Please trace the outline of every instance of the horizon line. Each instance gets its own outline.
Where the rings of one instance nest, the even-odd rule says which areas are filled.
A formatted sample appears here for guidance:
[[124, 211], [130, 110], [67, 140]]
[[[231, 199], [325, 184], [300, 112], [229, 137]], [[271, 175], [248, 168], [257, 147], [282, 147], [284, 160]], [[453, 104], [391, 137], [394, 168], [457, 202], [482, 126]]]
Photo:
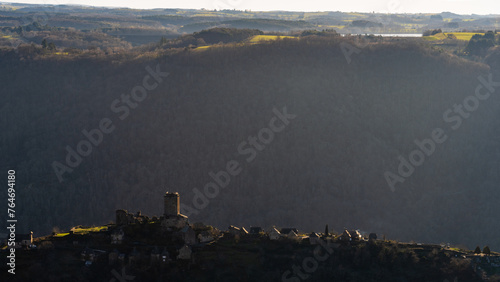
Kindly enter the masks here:
[[51, 6], [55, 7], [58, 6], [79, 7], [110, 9], [120, 9], [139, 10], [148, 11], [172, 9], [177, 10], [191, 10], [198, 11], [196, 10], [205, 11], [215, 12], [224, 11], [239, 11], [262, 12], [266, 13], [273, 12], [307, 13], [317, 13], [332, 12], [349, 13], [372, 14], [396, 14], [413, 15], [426, 14], [433, 15], [445, 13], [449, 13], [461, 16], [500, 16], [500, 14], [477, 14], [473, 13], [469, 14], [461, 14], [453, 12], [448, 11], [434, 12], [393, 12], [395, 13], [387, 12], [374, 12], [376, 11], [368, 12], [357, 11], [325, 10], [308, 11], [298, 10], [264, 10], [242, 9], [211, 9], [202, 7], [202, 8], [177, 8], [172, 7], [164, 8], [160, 7], [156, 8], [135, 8], [124, 6], [99, 6], [83, 4], [40, 4], [32, 3], [10, 2], [6, 2], [0, 1], [0, 5], [11, 4], [18, 5], [47, 6]]

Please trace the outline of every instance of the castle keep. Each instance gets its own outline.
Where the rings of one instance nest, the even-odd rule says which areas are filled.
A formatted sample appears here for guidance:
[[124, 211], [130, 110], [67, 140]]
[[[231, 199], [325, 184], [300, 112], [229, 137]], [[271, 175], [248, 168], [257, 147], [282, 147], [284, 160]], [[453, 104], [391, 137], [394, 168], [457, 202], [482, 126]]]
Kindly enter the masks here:
[[180, 197], [178, 193], [177, 192], [169, 193], [171, 192], [166, 192], [164, 196], [164, 215], [167, 216], [175, 216], [180, 214]]
[[164, 214], [161, 218], [161, 226], [165, 228], [170, 228], [174, 227], [177, 228], [181, 228], [185, 227], [188, 223], [188, 217], [180, 213], [180, 195], [176, 192], [166, 192], [164, 196]]

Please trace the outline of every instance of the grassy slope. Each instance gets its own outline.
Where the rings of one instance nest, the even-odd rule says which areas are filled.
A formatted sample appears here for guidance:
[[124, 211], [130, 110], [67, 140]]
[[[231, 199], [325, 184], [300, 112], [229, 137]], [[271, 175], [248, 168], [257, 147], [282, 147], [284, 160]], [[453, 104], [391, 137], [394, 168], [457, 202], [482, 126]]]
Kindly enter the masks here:
[[479, 33], [461, 32], [449, 32], [445, 33], [439, 33], [431, 36], [427, 36], [423, 37], [425, 39], [431, 41], [442, 40], [447, 39], [449, 34], [456, 36], [456, 39], [466, 41], [470, 41], [473, 35], [478, 34], [484, 35], [484, 33]]

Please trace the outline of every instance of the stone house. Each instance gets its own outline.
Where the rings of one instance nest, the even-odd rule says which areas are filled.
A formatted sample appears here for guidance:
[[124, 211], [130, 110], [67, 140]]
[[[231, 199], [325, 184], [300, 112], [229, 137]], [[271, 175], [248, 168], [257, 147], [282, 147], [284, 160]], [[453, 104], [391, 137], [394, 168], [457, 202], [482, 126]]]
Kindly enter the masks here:
[[240, 228], [232, 225], [231, 224], [228, 228], [229, 233], [233, 236], [234, 236], [234, 238], [238, 239], [242, 236], [244, 236], [248, 234], [248, 231], [243, 227]]
[[347, 229], [345, 229], [343, 233], [339, 236], [339, 240], [344, 242], [348, 242], [352, 241], [352, 239], [351, 235]]
[[263, 231], [261, 227], [250, 227], [250, 231], [249, 234], [252, 235], [256, 236], [260, 234]]
[[286, 233], [286, 238], [294, 241], [298, 241], [302, 240], [302, 236], [301, 238], [296, 232], [292, 230], [293, 231], [290, 231], [287, 235]]
[[277, 240], [281, 238], [281, 234], [277, 229], [273, 227], [268, 233], [268, 235], [271, 241], [272, 240]]
[[228, 228], [229, 233], [233, 235], [233, 236], [240, 235], [241, 231], [241, 229], [235, 226], [231, 225]]
[[294, 231], [292, 232], [295, 232], [296, 236], [299, 233], [297, 229], [295, 228], [282, 228], [280, 232], [282, 235], [287, 236], [290, 232]]
[[353, 230], [349, 231], [349, 233], [351, 236], [352, 241], [358, 241], [362, 239], [363, 238], [359, 231], [357, 230]]

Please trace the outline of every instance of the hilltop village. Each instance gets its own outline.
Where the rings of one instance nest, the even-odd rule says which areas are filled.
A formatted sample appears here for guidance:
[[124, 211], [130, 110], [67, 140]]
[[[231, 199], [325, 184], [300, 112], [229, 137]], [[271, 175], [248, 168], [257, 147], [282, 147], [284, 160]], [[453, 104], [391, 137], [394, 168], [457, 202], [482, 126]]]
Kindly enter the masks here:
[[340, 234], [330, 233], [326, 225], [324, 233], [303, 233], [293, 227], [281, 228], [271, 227], [266, 230], [256, 225], [248, 228], [231, 225], [224, 231], [202, 223], [189, 223], [189, 218], [180, 213], [180, 197], [178, 193], [167, 192], [164, 196], [164, 214], [150, 218], [138, 212], [134, 214], [124, 210], [117, 210], [115, 223], [99, 227], [74, 227], [69, 232], [57, 233], [45, 237], [33, 238], [33, 233], [19, 236], [16, 244], [18, 272], [13, 281], [22, 281], [36, 276], [48, 281], [66, 281], [71, 278], [80, 281], [114, 281], [122, 279], [140, 281], [205, 281], [209, 280], [226, 281], [303, 281], [320, 281], [326, 277], [342, 279], [369, 277], [375, 273], [382, 280], [395, 277], [407, 279], [438, 279], [477, 281], [484, 279], [500, 282], [500, 253], [480, 253], [439, 245], [401, 243], [378, 238], [377, 233], [362, 234], [357, 230], [345, 230]]

